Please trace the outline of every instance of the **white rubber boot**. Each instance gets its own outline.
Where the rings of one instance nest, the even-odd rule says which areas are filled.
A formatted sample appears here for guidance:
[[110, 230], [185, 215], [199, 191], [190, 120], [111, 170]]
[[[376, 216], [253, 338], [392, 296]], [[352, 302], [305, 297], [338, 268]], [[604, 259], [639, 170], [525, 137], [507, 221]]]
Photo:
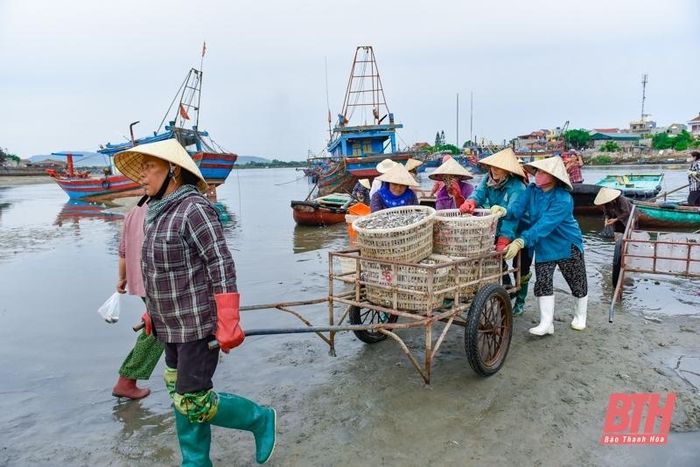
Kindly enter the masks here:
[[571, 327], [576, 330], [582, 330], [586, 328], [587, 308], [588, 298], [589, 297], [585, 296], [578, 299], [577, 308], [575, 312], [575, 315], [571, 323]]
[[534, 335], [543, 336], [549, 334], [553, 334], [554, 329], [553, 325], [554, 311], [554, 295], [544, 296], [538, 297], [538, 303], [540, 311], [540, 324], [536, 327], [530, 328], [529, 332]]

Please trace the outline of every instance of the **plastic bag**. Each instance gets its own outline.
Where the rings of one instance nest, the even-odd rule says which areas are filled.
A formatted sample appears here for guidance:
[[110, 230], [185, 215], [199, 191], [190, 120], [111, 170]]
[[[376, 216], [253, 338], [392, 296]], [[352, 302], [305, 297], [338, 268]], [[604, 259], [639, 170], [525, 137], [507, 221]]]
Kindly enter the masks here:
[[120, 308], [120, 294], [116, 292], [106, 300], [100, 307], [97, 312], [106, 322], [111, 323], [115, 323], [119, 320]]

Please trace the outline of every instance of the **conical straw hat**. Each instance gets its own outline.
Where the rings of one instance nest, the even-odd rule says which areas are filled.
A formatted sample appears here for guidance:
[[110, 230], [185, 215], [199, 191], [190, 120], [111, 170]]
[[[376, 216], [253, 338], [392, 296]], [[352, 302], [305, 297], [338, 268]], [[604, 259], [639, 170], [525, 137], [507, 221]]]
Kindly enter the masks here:
[[178, 166], [190, 172], [198, 178], [197, 188], [203, 193], [207, 191], [208, 185], [192, 158], [182, 145], [175, 139], [165, 140], [136, 146], [125, 151], [117, 153], [114, 157], [115, 164], [119, 171], [127, 177], [136, 182], [140, 182], [142, 171], [142, 161], [144, 155], [155, 157]]
[[462, 167], [454, 158], [450, 158], [437, 168], [429, 177], [434, 180], [442, 180], [442, 175], [451, 175], [459, 178], [470, 179], [474, 177], [468, 170]]
[[506, 148], [492, 155], [479, 160], [479, 163], [485, 165], [499, 168], [527, 180], [527, 177], [513, 150], [510, 148]]
[[382, 174], [386, 173], [396, 165], [397, 165], [397, 163], [390, 159], [384, 159], [379, 163], [377, 164], [376, 169], [380, 174]]
[[416, 159], [410, 158], [409, 158], [405, 164], [405, 168], [409, 171], [410, 171], [417, 168], [418, 167], [423, 164], [423, 162]]
[[537, 169], [541, 170], [551, 175], [565, 184], [566, 187], [569, 191], [574, 190], [563, 162], [560, 157], [555, 156], [525, 164], [524, 169], [534, 175]]
[[404, 166], [400, 164], [396, 164], [393, 168], [377, 178], [379, 180], [385, 182], [414, 187], [419, 185], [415, 180], [412, 175], [408, 172]]
[[363, 178], [364, 179], [359, 179], [359, 182], [364, 188], [369, 189], [371, 188], [371, 183], [370, 185], [369, 179]]
[[610, 202], [618, 198], [622, 193], [620, 190], [610, 188], [606, 187], [601, 187], [594, 201], [594, 205], [602, 205]]

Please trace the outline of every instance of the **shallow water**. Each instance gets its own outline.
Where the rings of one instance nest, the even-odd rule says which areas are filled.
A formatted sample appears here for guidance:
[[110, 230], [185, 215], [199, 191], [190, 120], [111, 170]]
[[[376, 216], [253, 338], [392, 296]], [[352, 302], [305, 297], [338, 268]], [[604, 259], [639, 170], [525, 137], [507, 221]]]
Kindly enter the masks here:
[[[118, 403], [110, 394], [119, 366], [135, 338], [129, 326], [137, 321], [143, 309], [139, 299], [125, 298], [119, 323], [107, 325], [95, 311], [115, 291], [117, 248], [123, 218], [109, 209], [71, 206], [58, 186], [50, 183], [0, 188], [0, 427], [0, 464], [24, 465], [28, 464], [61, 465], [153, 463], [176, 464], [179, 459], [168, 400], [160, 380], [162, 361], [148, 385], [155, 392], [138, 404]], [[305, 198], [311, 187], [299, 172], [289, 169], [236, 171], [219, 191], [219, 199], [232, 217], [225, 231], [235, 259], [242, 305], [321, 297], [327, 292], [327, 252], [348, 246], [345, 224], [320, 229], [294, 226], [288, 201]], [[217, 373], [215, 385], [269, 400], [276, 391], [304, 392], [324, 383], [344, 362], [314, 363], [321, 371], [298, 371], [317, 354], [309, 350], [309, 336], [249, 338], [243, 348], [225, 359]], [[649, 314], [690, 314], [700, 309], [697, 283], [669, 276], [650, 279], [637, 278], [625, 290], [622, 312]], [[596, 217], [579, 219], [585, 238], [590, 294], [604, 301], [611, 296], [610, 271], [613, 243], [598, 236], [602, 221]], [[270, 312], [252, 312], [243, 314], [243, 328], [280, 327], [296, 324], [290, 317]], [[666, 170], [665, 189], [685, 184], [685, 172]], [[343, 338], [345, 356], [364, 351], [362, 345], [348, 336]], [[584, 170], [587, 181], [594, 181], [611, 170]], [[327, 311], [317, 306], [310, 314], [321, 323]], [[568, 293], [566, 283], [557, 275], [556, 287]], [[622, 173], [655, 171], [652, 167], [622, 171]], [[682, 199], [688, 192], [679, 192], [674, 198]], [[424, 174], [423, 186], [431, 186]]]

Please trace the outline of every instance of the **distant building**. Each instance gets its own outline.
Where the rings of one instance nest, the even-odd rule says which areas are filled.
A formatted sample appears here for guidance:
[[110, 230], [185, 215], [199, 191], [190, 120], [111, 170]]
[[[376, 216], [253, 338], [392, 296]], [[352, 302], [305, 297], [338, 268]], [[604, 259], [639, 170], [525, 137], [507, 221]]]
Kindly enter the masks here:
[[618, 144], [622, 149], [628, 148], [628, 149], [638, 145], [641, 138], [640, 134], [624, 133], [609, 133], [595, 132], [591, 134], [591, 140], [592, 140], [594, 149], [599, 149], [604, 144], [609, 141], [612, 141]]
[[519, 135], [515, 140], [515, 150], [519, 152], [524, 152], [542, 150], [546, 145], [549, 132], [550, 131], [542, 129], [543, 130], [537, 130], [525, 135]]
[[32, 161], [31, 166], [36, 167], [46, 168], [61, 169], [65, 169], [67, 165], [65, 161], [61, 161], [49, 159], [39, 161], [33, 162]]
[[621, 133], [621, 130], [617, 128], [595, 128], [591, 130], [590, 134], [597, 133], [606, 133], [610, 134]]
[[665, 132], [670, 135], [674, 135], [674, 136], [679, 134], [683, 131], [687, 130], [687, 126], [683, 124], [679, 123], [673, 123], [669, 125], [669, 126], [665, 128]]
[[698, 116], [687, 122], [689, 127], [688, 131], [695, 137], [700, 137], [700, 114], [699, 112]]
[[654, 133], [656, 126], [656, 122], [651, 120], [638, 120], [630, 122], [630, 126], [629, 131], [632, 133], [637, 133], [641, 134], [650, 133]]

